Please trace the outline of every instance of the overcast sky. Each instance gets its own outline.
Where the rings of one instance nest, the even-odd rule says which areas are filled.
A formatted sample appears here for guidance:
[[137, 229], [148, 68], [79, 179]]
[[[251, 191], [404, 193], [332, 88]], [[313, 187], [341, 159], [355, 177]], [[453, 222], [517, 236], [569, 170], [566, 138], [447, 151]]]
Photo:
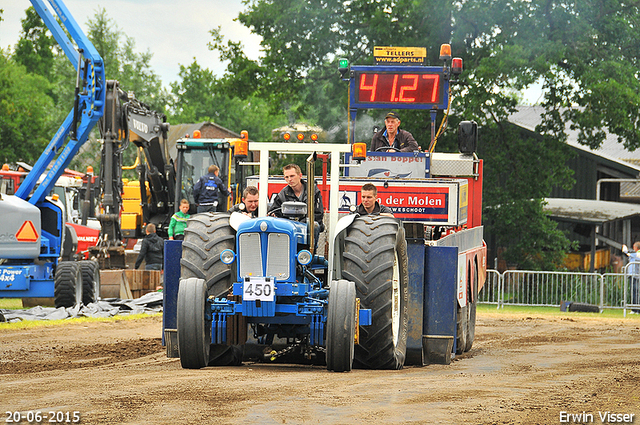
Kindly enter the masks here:
[[[189, 66], [196, 57], [201, 67], [210, 69], [217, 75], [222, 75], [226, 65], [220, 62], [217, 53], [207, 50], [207, 43], [212, 39], [208, 31], [221, 25], [225, 40], [241, 41], [245, 47], [246, 54], [252, 59], [258, 59], [260, 38], [252, 33], [244, 26], [233, 20], [243, 8], [242, 0], [73, 0], [62, 0], [76, 21], [86, 34], [88, 20], [94, 18], [96, 11], [100, 8], [106, 8], [108, 18], [112, 19], [123, 33], [134, 39], [137, 53], [149, 50], [153, 55], [151, 62], [152, 69], [159, 75], [164, 85], [168, 87], [169, 83], [178, 80], [179, 65]], [[21, 21], [25, 16], [25, 11], [32, 3], [28, 0], [0, 0], [0, 9], [4, 9], [0, 26], [0, 48], [15, 47], [21, 31]]]

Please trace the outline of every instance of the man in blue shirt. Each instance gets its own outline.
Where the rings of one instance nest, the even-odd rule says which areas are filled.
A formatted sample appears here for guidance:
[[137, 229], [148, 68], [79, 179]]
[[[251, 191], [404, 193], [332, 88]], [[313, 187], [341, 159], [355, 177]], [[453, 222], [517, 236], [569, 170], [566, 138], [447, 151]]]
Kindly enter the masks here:
[[198, 181], [194, 186], [194, 200], [197, 205], [197, 213], [208, 212], [218, 212], [218, 205], [221, 204], [221, 211], [226, 211], [226, 204], [222, 203], [231, 195], [218, 175], [219, 173], [219, 167], [215, 165], [211, 165], [208, 169], [208, 173], [199, 179]]

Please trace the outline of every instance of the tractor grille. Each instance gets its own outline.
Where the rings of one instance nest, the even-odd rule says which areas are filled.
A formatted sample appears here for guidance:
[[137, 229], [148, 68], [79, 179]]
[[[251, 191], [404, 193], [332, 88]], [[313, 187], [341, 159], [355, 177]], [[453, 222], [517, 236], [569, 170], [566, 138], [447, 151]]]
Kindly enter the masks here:
[[239, 258], [240, 276], [263, 276], [262, 265], [262, 256], [260, 233], [245, 233], [240, 235], [239, 240]]
[[279, 279], [289, 279], [289, 254], [290, 250], [289, 243], [289, 237], [287, 234], [275, 233], [270, 233], [268, 236], [268, 246], [267, 269], [266, 276], [273, 276]]
[[244, 233], [239, 236], [239, 258], [240, 276], [244, 277], [249, 276], [272, 276], [282, 280], [289, 278], [290, 272], [289, 254], [290, 250], [290, 240], [288, 234], [276, 233], [270, 233], [268, 236], [268, 243], [266, 268], [266, 272], [262, 270], [263, 260], [260, 233]]

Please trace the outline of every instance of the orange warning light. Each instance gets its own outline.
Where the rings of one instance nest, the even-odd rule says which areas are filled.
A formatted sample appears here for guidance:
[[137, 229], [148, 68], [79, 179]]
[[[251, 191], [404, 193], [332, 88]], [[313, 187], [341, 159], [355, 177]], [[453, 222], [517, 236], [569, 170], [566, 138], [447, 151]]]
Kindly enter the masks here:
[[442, 60], [450, 60], [452, 56], [451, 51], [451, 45], [447, 44], [442, 44], [440, 50], [440, 54], [439, 59]]
[[353, 159], [359, 161], [366, 160], [366, 143], [356, 143], [355, 142], [352, 148]]
[[38, 234], [35, 227], [31, 221], [27, 220], [23, 224], [16, 234], [16, 240], [20, 242], [36, 242], [38, 239]]
[[248, 156], [248, 143], [246, 140], [238, 139], [234, 144], [234, 157], [237, 159], [246, 159]]

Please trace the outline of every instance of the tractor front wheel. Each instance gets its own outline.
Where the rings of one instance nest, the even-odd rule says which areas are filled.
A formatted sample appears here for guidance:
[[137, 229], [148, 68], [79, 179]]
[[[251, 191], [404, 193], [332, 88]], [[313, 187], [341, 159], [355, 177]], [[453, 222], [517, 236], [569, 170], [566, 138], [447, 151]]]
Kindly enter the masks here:
[[331, 282], [328, 304], [327, 329], [326, 342], [326, 355], [327, 369], [331, 371], [340, 372], [351, 371], [354, 357], [354, 349], [356, 305], [356, 291], [354, 283], [344, 280], [339, 280]]
[[207, 300], [207, 287], [203, 279], [189, 278], [180, 280], [177, 301], [177, 329], [178, 351], [182, 367], [188, 369], [199, 369], [208, 366], [211, 341], [211, 314], [205, 310], [210, 306]]

